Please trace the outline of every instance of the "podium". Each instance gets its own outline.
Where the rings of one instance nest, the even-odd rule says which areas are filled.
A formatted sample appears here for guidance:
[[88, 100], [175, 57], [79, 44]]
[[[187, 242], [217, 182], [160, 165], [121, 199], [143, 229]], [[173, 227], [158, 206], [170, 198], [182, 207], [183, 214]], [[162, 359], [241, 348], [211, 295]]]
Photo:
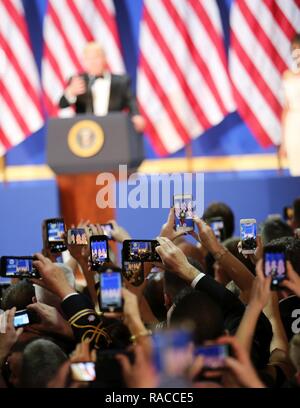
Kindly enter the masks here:
[[47, 156], [48, 164], [56, 174], [78, 174], [105, 171], [113, 172], [118, 170], [119, 164], [127, 164], [130, 170], [136, 169], [144, 159], [143, 137], [135, 132], [129, 115], [123, 112], [113, 112], [104, 117], [99, 117], [89, 114], [83, 114], [70, 118], [50, 119], [48, 123]]
[[129, 115], [123, 112], [113, 112], [104, 117], [98, 117], [91, 114], [83, 114], [68, 118], [50, 119], [48, 123], [47, 142], [47, 160], [48, 164], [56, 174], [60, 195], [61, 213], [65, 220], [67, 226], [77, 223], [82, 219], [89, 219], [91, 223], [103, 223], [115, 217], [114, 209], [109, 208], [100, 210], [96, 203], [96, 195], [100, 188], [96, 184], [96, 176], [102, 172], [112, 172], [118, 181], [117, 173], [120, 164], [127, 164], [129, 173], [136, 170], [144, 158], [143, 136], [135, 132]]

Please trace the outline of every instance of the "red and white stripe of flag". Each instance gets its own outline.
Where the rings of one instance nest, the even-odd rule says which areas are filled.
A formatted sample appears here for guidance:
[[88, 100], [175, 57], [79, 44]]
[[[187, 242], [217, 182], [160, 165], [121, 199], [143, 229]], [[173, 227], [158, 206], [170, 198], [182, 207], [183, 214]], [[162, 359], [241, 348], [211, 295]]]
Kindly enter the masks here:
[[44, 123], [41, 105], [41, 97], [39, 79], [37, 68], [35, 63], [25, 19], [23, 6], [21, 0], [1, 0], [0, 5], [0, 103], [0, 156], [12, 147], [20, 143], [27, 137], [42, 127]]
[[147, 122], [147, 132], [156, 151], [160, 156], [176, 152], [192, 139], [197, 137], [207, 129], [221, 122], [226, 115], [235, 109], [228, 76], [226, 56], [224, 47], [222, 25], [218, 7], [215, 0], [200, 1], [196, 0], [144, 0], [143, 18], [140, 30], [140, 56], [137, 89], [140, 108]]
[[238, 110], [244, 120], [248, 125], [259, 142], [264, 147], [280, 143], [281, 135], [281, 116], [283, 99], [282, 86], [282, 74], [290, 64], [290, 40], [300, 28], [300, 0], [235, 0], [231, 13], [231, 48], [229, 56], [229, 63], [234, 95]]
[[58, 115], [58, 102], [60, 97], [63, 93], [64, 88], [69, 77], [83, 71], [81, 64], [83, 49], [87, 42], [92, 41], [99, 41], [105, 50], [110, 69], [115, 73], [124, 73], [124, 65], [121, 52], [121, 48], [116, 25], [114, 4], [112, 0], [48, 0], [48, 8], [44, 25], [44, 54], [42, 67], [43, 79], [43, 86], [47, 110], [50, 115]]

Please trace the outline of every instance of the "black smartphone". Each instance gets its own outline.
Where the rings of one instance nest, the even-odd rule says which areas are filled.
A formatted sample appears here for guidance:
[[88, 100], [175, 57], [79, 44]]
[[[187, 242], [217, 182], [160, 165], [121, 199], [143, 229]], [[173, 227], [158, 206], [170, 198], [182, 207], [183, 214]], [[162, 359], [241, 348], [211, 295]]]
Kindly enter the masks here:
[[287, 278], [287, 273], [286, 260], [285, 251], [283, 247], [279, 246], [273, 246], [264, 249], [264, 273], [266, 277], [272, 276], [271, 289], [275, 290], [277, 289], [281, 289], [279, 286], [282, 281]]
[[47, 243], [47, 244], [49, 248], [52, 253], [59, 253], [67, 250], [67, 247], [65, 243], [65, 237], [64, 239], [65, 229], [65, 224], [63, 219], [61, 218], [56, 218], [54, 219], [49, 219], [45, 220]]
[[121, 312], [123, 309], [122, 286], [122, 277], [120, 272], [110, 271], [106, 272], [100, 273], [99, 279], [100, 287], [100, 303], [99, 301], [101, 312]]
[[155, 248], [160, 245], [158, 241], [154, 240], [126, 240], [123, 242], [122, 255], [122, 262], [137, 262], [161, 262], [161, 258], [156, 251]]
[[103, 230], [104, 235], [106, 235], [109, 240], [113, 240], [113, 238], [111, 234], [111, 233], [113, 229], [113, 225], [110, 223], [106, 224], [100, 224], [100, 226]]
[[177, 231], [181, 231], [188, 232], [194, 230], [194, 223], [193, 219], [194, 213], [194, 206], [193, 199], [191, 194], [181, 194], [173, 196], [173, 202], [175, 218], [174, 229]]
[[90, 252], [92, 268], [93, 270], [97, 271], [102, 268], [104, 262], [109, 262], [109, 255], [108, 238], [104, 235], [94, 235], [90, 237]]
[[124, 263], [123, 261], [122, 273], [123, 277], [131, 284], [134, 286], [140, 286], [144, 281], [144, 267], [142, 262], [131, 262], [125, 261]]
[[40, 319], [38, 315], [34, 311], [26, 309], [18, 311], [16, 311], [14, 318], [14, 327], [17, 328], [27, 326], [31, 324], [39, 323]]
[[231, 346], [227, 344], [212, 344], [214, 345], [209, 345], [197, 347], [194, 352], [194, 356], [203, 356], [203, 370], [207, 371], [220, 370], [225, 369], [225, 359], [232, 355]]
[[37, 258], [28, 256], [20, 257], [22, 256], [1, 256], [1, 265], [0, 276], [8, 278], [39, 278], [40, 276], [37, 270], [33, 265], [33, 261]]
[[71, 366], [71, 373], [72, 379], [73, 381], [86, 382], [91, 382], [96, 380], [96, 376], [95, 363], [90, 361], [91, 362], [84, 362], [72, 363]]
[[68, 244], [71, 245], [87, 245], [88, 243], [85, 229], [83, 228], [72, 228], [67, 231], [67, 236]]
[[219, 242], [220, 242], [224, 241], [226, 237], [224, 221], [222, 217], [215, 217], [207, 220], [207, 222], [211, 227], [215, 235]]

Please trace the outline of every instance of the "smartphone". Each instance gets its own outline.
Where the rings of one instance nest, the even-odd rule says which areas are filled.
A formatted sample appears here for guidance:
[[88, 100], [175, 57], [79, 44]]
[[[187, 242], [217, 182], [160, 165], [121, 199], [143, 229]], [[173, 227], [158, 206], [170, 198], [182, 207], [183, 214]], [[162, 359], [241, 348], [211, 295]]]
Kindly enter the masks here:
[[182, 195], [173, 195], [173, 202], [175, 218], [175, 222], [174, 229], [177, 231], [181, 231], [188, 232], [194, 230], [194, 223], [193, 219], [194, 213], [194, 205], [193, 200], [191, 194], [186, 194]]
[[104, 235], [94, 235], [90, 237], [90, 252], [91, 256], [92, 270], [98, 271], [102, 267], [103, 263], [108, 262], [109, 262], [109, 257], [108, 238]]
[[215, 235], [219, 242], [221, 242], [225, 240], [226, 238], [225, 230], [224, 221], [222, 217], [215, 217], [207, 220], [207, 222], [211, 227]]
[[84, 228], [72, 228], [67, 231], [67, 236], [68, 244], [71, 245], [87, 245], [88, 243], [86, 233]]
[[190, 346], [192, 339], [191, 333], [189, 330], [181, 329], [169, 329], [155, 332], [152, 337], [153, 347], [153, 363], [158, 373], [172, 377], [178, 377], [183, 375], [188, 367], [190, 366], [194, 358], [192, 350]]
[[67, 249], [64, 238], [65, 228], [64, 220], [60, 218], [55, 218], [57, 219], [51, 219], [45, 220], [47, 237], [47, 244], [50, 249], [51, 252], [56, 253], [66, 251]]
[[286, 259], [284, 247], [276, 246], [271, 247], [265, 248], [264, 253], [264, 273], [266, 277], [272, 276], [271, 287], [272, 290], [280, 289], [279, 285], [283, 280], [287, 278], [287, 274]]
[[158, 241], [154, 240], [124, 240], [123, 244], [122, 253], [122, 262], [137, 262], [161, 262], [161, 258], [156, 251], [155, 248], [160, 245]]
[[29, 256], [22, 257], [18, 256], [1, 256], [1, 265], [0, 276], [8, 278], [39, 278], [40, 276], [37, 270], [33, 265], [33, 261], [37, 259]]
[[253, 254], [255, 251], [257, 245], [256, 244], [256, 240], [257, 228], [256, 219], [241, 219], [240, 222], [240, 233], [242, 245], [242, 253], [245, 254]]
[[123, 277], [131, 284], [134, 286], [140, 286], [144, 281], [144, 267], [142, 262], [131, 262], [125, 261], [124, 263], [123, 261], [122, 273]]
[[91, 382], [96, 380], [96, 376], [95, 363], [93, 362], [81, 362], [77, 363], [72, 363], [71, 366], [71, 373], [72, 379], [73, 381], [86, 382]]
[[194, 356], [203, 356], [203, 370], [210, 371], [224, 369], [225, 365], [225, 359], [232, 355], [231, 346], [227, 344], [216, 344], [212, 345], [202, 346], [196, 348], [194, 352]]
[[8, 277], [4, 277], [0, 276], [0, 286], [5, 286], [3, 287], [10, 286], [11, 284], [11, 278]]
[[27, 326], [31, 324], [38, 323], [40, 322], [40, 318], [39, 317], [34, 311], [26, 309], [23, 310], [17, 311], [16, 312], [14, 318], [14, 327], [17, 328]]
[[113, 225], [110, 223], [106, 224], [102, 224], [99, 226], [103, 229], [104, 235], [106, 235], [109, 240], [113, 240], [113, 238], [111, 234], [111, 232], [113, 229]]
[[121, 312], [123, 309], [122, 286], [122, 277], [120, 272], [110, 271], [112, 272], [106, 272], [100, 273], [99, 279], [100, 281], [100, 308], [102, 312]]

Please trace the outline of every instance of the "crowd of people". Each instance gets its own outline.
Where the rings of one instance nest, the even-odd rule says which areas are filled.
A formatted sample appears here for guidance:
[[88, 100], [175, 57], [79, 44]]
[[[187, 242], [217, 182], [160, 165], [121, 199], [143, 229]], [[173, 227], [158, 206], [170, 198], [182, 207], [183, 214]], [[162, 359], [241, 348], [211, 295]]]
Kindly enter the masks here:
[[[57, 262], [57, 254], [50, 252], [45, 241], [42, 253], [37, 253], [34, 264], [41, 278], [16, 279], [3, 291], [1, 299], [0, 350], [0, 387], [5, 388], [33, 387], [48, 388], [56, 387], [129, 388], [187, 387], [196, 388], [295, 388], [300, 386], [300, 240], [296, 232], [300, 227], [300, 198], [294, 201], [292, 219], [286, 221], [277, 217], [268, 217], [260, 226], [255, 253], [246, 256], [241, 252], [240, 238], [233, 236], [235, 223], [233, 211], [225, 203], [210, 203], [201, 218], [194, 216], [195, 229], [190, 234], [194, 240], [187, 239], [183, 232], [174, 230], [174, 208], [170, 208], [170, 213], [157, 238], [159, 245], [155, 248], [162, 262], [144, 263], [143, 278], [134, 286], [124, 273], [122, 290], [123, 311], [110, 313], [101, 312], [99, 305], [99, 273], [92, 270], [88, 245], [67, 245], [70, 256], [66, 262]], [[180, 362], [180, 353], [171, 354], [177, 363], [159, 367], [154, 356], [157, 351], [156, 335], [178, 331], [183, 334], [186, 329], [189, 333], [188, 353]], [[271, 290], [271, 276], [264, 275], [263, 254], [266, 248], [279, 244], [285, 251], [287, 275], [276, 290]], [[230, 353], [223, 356], [222, 365], [212, 369], [207, 369], [204, 356], [194, 351], [210, 345], [228, 347]], [[14, 326], [16, 312], [25, 309], [38, 316], [35, 322], [20, 328]], [[222, 217], [225, 228], [224, 240], [220, 242], [207, 221], [213, 217]], [[129, 233], [113, 220], [112, 238], [119, 243], [131, 238]], [[72, 375], [72, 366], [87, 362], [95, 365], [95, 378], [89, 378], [90, 366], [81, 365], [87, 370], [84, 377]], [[85, 228], [87, 238], [103, 234], [100, 225], [81, 222], [78, 227]], [[101, 268], [121, 271], [122, 267], [110, 246], [110, 263]], [[85, 279], [85, 284], [78, 283], [78, 273]]]

